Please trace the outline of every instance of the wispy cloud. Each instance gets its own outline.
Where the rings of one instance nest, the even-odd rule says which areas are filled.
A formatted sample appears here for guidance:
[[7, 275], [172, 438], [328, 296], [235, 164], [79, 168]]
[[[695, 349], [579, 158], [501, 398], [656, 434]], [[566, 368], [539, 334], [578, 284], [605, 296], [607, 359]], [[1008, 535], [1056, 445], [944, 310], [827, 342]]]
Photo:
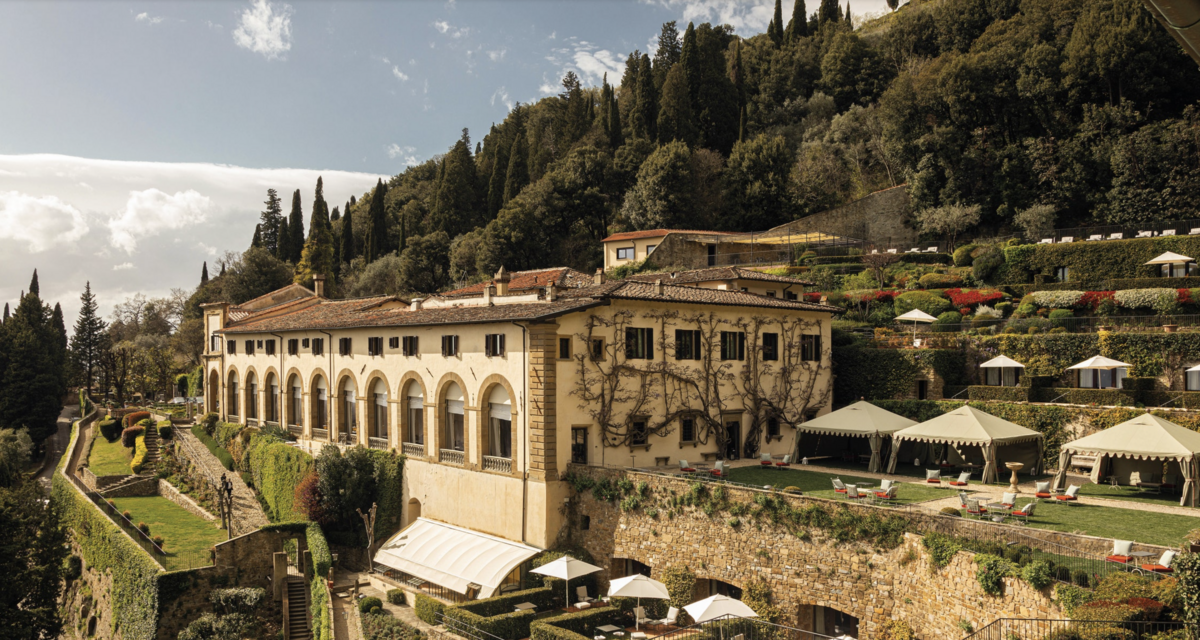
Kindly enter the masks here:
[[729, 24], [738, 32], [744, 35], [764, 31], [772, 18], [774, 3], [770, 0], [643, 0], [650, 4], [661, 6], [670, 10], [681, 11], [681, 21], [685, 26], [687, 22], [710, 22], [714, 24]]
[[498, 50], [487, 51], [487, 54], [491, 61], [496, 62], [503, 60], [508, 50], [502, 48]]
[[416, 155], [417, 148], [410, 146], [402, 146], [396, 143], [392, 143], [386, 147], [387, 156], [391, 159], [400, 159], [402, 163], [408, 166], [414, 166], [421, 163]]
[[292, 7], [285, 3], [273, 3], [266, 0], [254, 0], [251, 6], [242, 12], [239, 24], [232, 34], [237, 45], [253, 52], [261, 54], [269, 60], [284, 59], [292, 44], [291, 23]]
[[440, 33], [455, 39], [459, 39], [468, 36], [471, 31], [471, 27], [455, 27], [442, 19], [433, 23], [434, 28]]
[[164, 19], [162, 16], [152, 16], [145, 12], [135, 15], [135, 21], [155, 25], [160, 24]]
[[114, 265], [112, 269], [114, 271], [121, 271], [132, 270], [135, 266], [130, 262], [125, 262], [120, 264]]
[[76, 242], [87, 233], [88, 227], [81, 212], [75, 207], [54, 196], [37, 197], [16, 191], [0, 192], [0, 239], [14, 240], [26, 244], [31, 253], [39, 253], [57, 245]]
[[556, 93], [560, 90], [560, 81], [567, 71], [574, 71], [584, 85], [599, 85], [605, 75], [618, 76], [622, 73], [625, 56], [600, 47], [593, 43], [571, 37], [563, 41], [564, 46], [554, 49], [544, 58], [559, 68], [556, 78], [550, 79], [550, 74], [544, 74], [542, 83], [539, 89], [544, 96]]
[[494, 106], [498, 102], [505, 105], [510, 112], [515, 104], [512, 101], [508, 92], [504, 86], [500, 86], [493, 94], [489, 103]]
[[214, 205], [211, 199], [191, 189], [170, 195], [156, 188], [152, 188], [141, 191], [131, 191], [125, 209], [109, 221], [108, 225], [114, 246], [129, 253], [135, 251], [139, 239], [155, 235], [165, 230], [179, 229], [205, 222]]
[[398, 66], [393, 65], [392, 70], [393, 76], [402, 81], [405, 81], [409, 80], [409, 76], [400, 70]]

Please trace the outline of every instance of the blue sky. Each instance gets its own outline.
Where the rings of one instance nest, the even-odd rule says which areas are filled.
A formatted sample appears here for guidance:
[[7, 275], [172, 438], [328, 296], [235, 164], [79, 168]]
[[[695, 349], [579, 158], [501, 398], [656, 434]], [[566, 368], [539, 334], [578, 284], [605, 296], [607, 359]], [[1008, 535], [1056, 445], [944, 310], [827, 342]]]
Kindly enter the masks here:
[[[662, 21], [729, 23], [744, 36], [764, 31], [774, 3], [769, 0], [543, 1], [286, 2], [265, 0], [226, 2], [16, 2], [0, 2], [0, 176], [0, 272], [15, 275], [0, 281], [0, 301], [14, 301], [33, 268], [40, 268], [43, 294], [73, 316], [84, 281], [90, 277], [105, 309], [136, 291], [160, 296], [173, 287], [194, 288], [202, 260], [212, 261], [225, 250], [245, 250], [268, 185], [285, 194], [299, 187], [309, 208], [316, 174], [324, 175], [327, 198], [333, 206], [365, 190], [377, 180], [445, 151], [467, 126], [476, 141], [518, 101], [528, 102], [558, 91], [560, 78], [569, 69], [596, 86], [606, 70], [618, 80], [626, 55], [635, 48], [651, 52]], [[857, 0], [854, 13], [883, 11], [885, 0]]]

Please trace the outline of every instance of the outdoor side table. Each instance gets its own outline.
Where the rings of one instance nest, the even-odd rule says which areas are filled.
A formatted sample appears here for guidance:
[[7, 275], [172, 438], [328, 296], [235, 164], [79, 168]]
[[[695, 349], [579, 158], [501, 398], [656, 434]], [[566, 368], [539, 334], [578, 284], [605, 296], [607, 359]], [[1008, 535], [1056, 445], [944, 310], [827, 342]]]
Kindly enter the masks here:
[[513, 607], [517, 611], [536, 610], [536, 605], [532, 603], [528, 602], [518, 604]]

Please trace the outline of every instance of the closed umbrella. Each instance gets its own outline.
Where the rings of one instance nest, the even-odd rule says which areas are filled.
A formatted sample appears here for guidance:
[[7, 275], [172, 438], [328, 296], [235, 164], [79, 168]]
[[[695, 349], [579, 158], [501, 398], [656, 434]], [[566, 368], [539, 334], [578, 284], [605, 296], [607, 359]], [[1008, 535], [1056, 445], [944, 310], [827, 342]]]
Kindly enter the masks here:
[[742, 602], [724, 595], [715, 595], [685, 606], [684, 609], [698, 624], [726, 616], [747, 617], [759, 617], [749, 606]]
[[569, 556], [564, 556], [535, 569], [530, 572], [553, 577], [563, 579], [566, 598], [563, 602], [568, 605], [571, 601], [569, 594], [569, 580], [575, 578], [601, 571], [601, 568], [582, 561]]
[[640, 574], [633, 575], [614, 580], [610, 584], [608, 597], [633, 597], [637, 599], [637, 606], [640, 606], [640, 598], [644, 597], [655, 599], [670, 599], [670, 595], [665, 585], [660, 582]]

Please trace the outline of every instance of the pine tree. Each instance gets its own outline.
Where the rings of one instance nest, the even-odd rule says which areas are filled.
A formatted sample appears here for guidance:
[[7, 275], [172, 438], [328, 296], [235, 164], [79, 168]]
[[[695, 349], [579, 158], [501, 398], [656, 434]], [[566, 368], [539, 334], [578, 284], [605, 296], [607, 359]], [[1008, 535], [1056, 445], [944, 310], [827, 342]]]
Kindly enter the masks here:
[[787, 40], [790, 42], [797, 42], [799, 38], [808, 36], [806, 8], [804, 0], [795, 0], [791, 20], [788, 25], [787, 30]]
[[478, 201], [476, 192], [477, 180], [474, 161], [471, 156], [468, 130], [464, 128], [462, 136], [443, 160], [443, 176], [437, 189], [435, 202], [429, 216], [429, 227], [431, 232], [444, 231], [452, 238], [477, 226], [478, 218]]
[[694, 107], [698, 98], [698, 91], [701, 80], [700, 55], [698, 48], [695, 28], [690, 22], [684, 35], [680, 66], [683, 68], [689, 89], [689, 97]]
[[568, 147], [585, 133], [588, 126], [586, 100], [580, 81], [573, 71], [568, 71], [562, 80], [563, 92], [559, 94], [559, 98], [564, 102], [564, 107], [561, 112], [560, 126], [563, 136], [563, 140]]
[[777, 47], [783, 44], [783, 28], [781, 0], [775, 0], [773, 17], [768, 27], [768, 36], [775, 45]]
[[837, 22], [839, 19], [840, 7], [837, 0], [821, 0], [818, 11], [818, 23], [821, 27], [828, 23]]
[[506, 175], [502, 206], [507, 204], [528, 184], [529, 180], [526, 152], [526, 142], [523, 132], [518, 131], [509, 153], [509, 162]]
[[335, 206], [330, 214], [330, 218], [331, 222], [336, 222], [342, 217], [339, 211], [339, 207]]
[[56, 365], [59, 382], [60, 396], [67, 392], [67, 382], [66, 367], [68, 339], [61, 305], [56, 302], [50, 316], [49, 330], [53, 341], [50, 346], [52, 362]]
[[289, 245], [291, 253], [288, 258], [293, 264], [298, 264], [301, 258], [302, 252], [306, 241], [303, 220], [302, 204], [300, 191], [298, 188], [294, 193], [288, 225], [291, 239]]
[[744, 112], [745, 100], [744, 77], [744, 68], [742, 58], [741, 40], [737, 40], [734, 62], [730, 71], [730, 79], [734, 86], [736, 92], [739, 109]]
[[671, 68], [680, 60], [681, 48], [681, 43], [676, 21], [663, 23], [658, 40], [658, 46], [653, 61], [654, 85], [657, 90], [661, 89]]
[[669, 73], [663, 87], [657, 124], [658, 142], [664, 144], [679, 140], [691, 146], [695, 141], [695, 131], [688, 82], [683, 65], [676, 65]]
[[39, 444], [55, 431], [57, 416], [61, 409], [62, 387], [61, 377], [63, 362], [57, 358], [60, 342], [51, 324], [50, 312], [33, 290], [24, 295], [9, 320], [5, 322], [3, 333], [3, 366], [0, 370], [0, 428], [14, 428], [28, 427], [30, 437]]
[[746, 132], [746, 107], [742, 106], [740, 110], [738, 137], [738, 141], [741, 142], [745, 140]]
[[638, 67], [636, 96], [632, 116], [632, 127], [636, 137], [652, 140], [656, 139], [656, 125], [658, 108], [649, 55], [643, 54]]
[[[202, 272], [200, 286], [203, 286], [208, 283], [209, 279], [209, 273], [208, 275], [207, 264], [205, 260], [202, 266]], [[90, 295], [90, 281], [88, 285]]]
[[370, 264], [388, 253], [387, 232], [385, 201], [388, 186], [379, 179], [373, 193], [368, 212], [367, 231], [363, 244], [363, 253], [366, 263]]
[[264, 202], [266, 208], [261, 212], [259, 229], [261, 245], [273, 254], [277, 253], [280, 240], [279, 229], [283, 219], [281, 202], [276, 190], [268, 188], [268, 200]]
[[348, 205], [342, 220], [339, 256], [340, 263], [351, 263], [358, 255], [353, 226], [353, 218], [352, 211]]
[[[85, 290], [81, 297], [81, 308], [71, 336], [71, 352], [79, 369], [84, 375], [84, 387], [90, 395], [95, 373], [100, 364], [106, 323], [97, 315], [98, 305], [91, 291], [90, 281], [85, 284]], [[206, 262], [202, 279], [207, 282]]]
[[29, 292], [35, 296], [40, 296], [40, 289], [37, 270], [35, 269], [32, 276], [31, 282], [29, 288]]

